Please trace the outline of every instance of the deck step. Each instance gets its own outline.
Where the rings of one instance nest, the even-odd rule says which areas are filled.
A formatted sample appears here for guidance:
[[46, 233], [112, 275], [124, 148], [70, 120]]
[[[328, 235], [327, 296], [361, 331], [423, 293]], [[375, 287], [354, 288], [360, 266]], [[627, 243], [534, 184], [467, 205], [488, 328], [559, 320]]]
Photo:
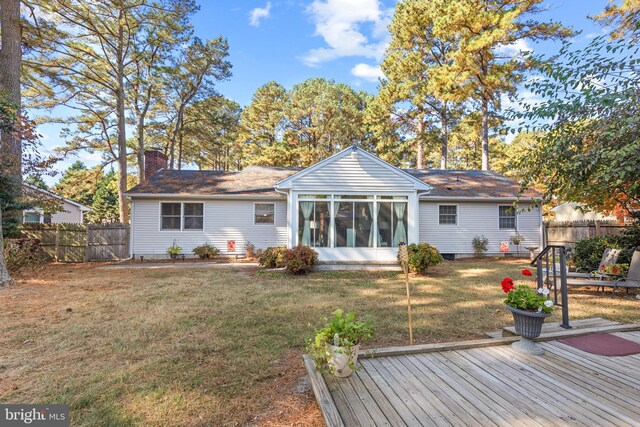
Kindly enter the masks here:
[[[621, 325], [621, 323], [598, 317], [596, 318], [590, 318], [570, 321], [569, 323], [572, 329], [579, 329], [596, 327]], [[541, 338], [548, 334], [567, 330], [560, 327], [560, 323], [544, 323], [542, 329]], [[496, 338], [513, 336], [517, 335], [513, 326], [502, 328], [501, 335], [495, 337], [495, 332], [487, 332], [486, 335]]]

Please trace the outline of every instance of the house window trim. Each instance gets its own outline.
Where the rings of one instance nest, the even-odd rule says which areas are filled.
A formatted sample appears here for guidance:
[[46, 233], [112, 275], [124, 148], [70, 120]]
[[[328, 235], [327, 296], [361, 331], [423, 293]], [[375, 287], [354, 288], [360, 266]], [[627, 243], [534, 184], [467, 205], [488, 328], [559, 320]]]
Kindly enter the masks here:
[[[498, 230], [511, 231], [515, 230], [516, 232], [519, 228], [519, 216], [516, 208], [511, 205], [510, 205], [501, 204], [497, 206], [497, 214]], [[514, 227], [512, 228], [502, 228], [500, 225], [500, 209], [501, 207], [505, 207], [512, 208], [514, 211]]]
[[[377, 192], [367, 191], [331, 191], [299, 190], [295, 196], [294, 203], [295, 217], [295, 232], [292, 230], [294, 246], [300, 244], [298, 220], [299, 222], [299, 216], [300, 202], [304, 201], [323, 202], [329, 202], [329, 212], [332, 219], [335, 217], [335, 202], [367, 202], [374, 203], [374, 214], [373, 221], [377, 234], [378, 220], [377, 206], [381, 203], [403, 203], [406, 205], [405, 210], [407, 217], [406, 232], [409, 241], [409, 226], [411, 222], [411, 215], [414, 215], [410, 212], [411, 200], [411, 196], [408, 192], [384, 191]], [[397, 249], [397, 246], [378, 246], [378, 238], [374, 239], [373, 246], [369, 247], [368, 246], [340, 247], [336, 246], [336, 237], [332, 226], [329, 231], [329, 246], [325, 247], [314, 247], [314, 249], [336, 249], [340, 250], [347, 249], [362, 249], [366, 250], [377, 249]], [[350, 195], [374, 196], [369, 199], [359, 198], [349, 198]], [[344, 198], [339, 198], [335, 196], [348, 196]], [[322, 198], [312, 197], [314, 196], [325, 196]], [[299, 197], [301, 196], [312, 196], [310, 197]]]
[[[164, 200], [158, 202], [158, 209], [159, 215], [158, 230], [163, 233], [174, 233], [178, 232], [183, 233], [191, 233], [195, 232], [196, 233], [205, 231], [206, 215], [206, 203], [202, 201], [195, 201], [187, 200], [189, 201], [178, 200], [172, 201]], [[203, 208], [203, 225], [202, 229], [185, 229], [184, 226], [184, 204], [190, 204], [197, 203], [202, 204]], [[162, 229], [162, 203], [173, 203], [180, 204], [181, 208], [180, 213], [180, 229]]]
[[[449, 204], [438, 204], [438, 224], [439, 226], [450, 227], [457, 227], [459, 224], [459, 219], [460, 209], [459, 204], [453, 204], [447, 203]], [[455, 224], [448, 223], [444, 223], [444, 224], [440, 222], [440, 207], [443, 206], [454, 206], [456, 207], [455, 220], [456, 220]], [[451, 214], [447, 214], [445, 215], [449, 215]]]
[[[32, 224], [42, 224], [43, 222], [43, 213], [39, 211], [35, 210], [25, 210], [27, 211], [23, 211], [23, 223]], [[26, 218], [27, 214], [37, 214], [39, 219], [37, 222], [30, 221], [26, 221]]]
[[[256, 226], [266, 226], [275, 227], [276, 225], [277, 218], [276, 203], [274, 202], [254, 202], [253, 205], [253, 225]], [[262, 204], [264, 205], [269, 204], [273, 206], [273, 222], [271, 223], [260, 223], [256, 222], [256, 205], [258, 204]]]

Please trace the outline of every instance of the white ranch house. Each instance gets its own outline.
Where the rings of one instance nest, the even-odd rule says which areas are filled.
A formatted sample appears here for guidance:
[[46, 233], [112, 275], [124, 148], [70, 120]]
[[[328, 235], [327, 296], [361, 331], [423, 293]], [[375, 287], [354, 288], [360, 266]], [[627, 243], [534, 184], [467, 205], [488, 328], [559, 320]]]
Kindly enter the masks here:
[[23, 183], [23, 192], [36, 200], [40, 200], [51, 205], [56, 205], [56, 209], [50, 212], [38, 205], [31, 209], [23, 211], [23, 223], [35, 223], [54, 224], [67, 223], [82, 224], [84, 221], [84, 215], [92, 209], [67, 198], [61, 196], [50, 191], [36, 187], [30, 184]]
[[220, 249], [223, 255], [244, 255], [246, 242], [251, 242], [257, 249], [273, 246], [293, 247], [300, 244], [312, 247], [319, 253], [320, 261], [343, 262], [395, 262], [399, 242], [415, 243], [424, 242], [433, 245], [450, 258], [473, 255], [472, 238], [482, 234], [489, 239], [488, 255], [501, 254], [500, 242], [507, 242], [517, 232], [525, 237], [520, 249], [541, 246], [542, 215], [536, 202], [537, 192], [527, 192], [520, 196], [518, 210], [511, 209], [518, 196], [519, 186], [515, 181], [490, 171], [402, 170], [357, 147], [350, 147], [306, 169], [250, 167], [238, 172], [178, 170], [166, 170], [166, 158], [158, 152], [147, 152], [148, 179], [127, 192], [131, 202], [131, 247], [133, 256], [165, 257], [166, 249], [175, 241], [187, 256], [195, 246], [208, 243]]

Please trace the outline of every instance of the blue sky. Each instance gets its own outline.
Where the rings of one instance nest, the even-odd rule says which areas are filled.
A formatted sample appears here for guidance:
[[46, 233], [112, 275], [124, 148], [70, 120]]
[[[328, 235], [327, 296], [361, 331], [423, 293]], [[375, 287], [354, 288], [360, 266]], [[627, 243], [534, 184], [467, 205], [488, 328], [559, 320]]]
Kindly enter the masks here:
[[[219, 92], [243, 105], [249, 104], [255, 89], [272, 79], [288, 88], [310, 77], [324, 77], [348, 84], [356, 88], [375, 93], [379, 74], [378, 65], [388, 40], [386, 27], [392, 18], [395, 0], [249, 0], [226, 1], [220, 0], [199, 0], [201, 9], [193, 19], [196, 36], [206, 39], [223, 35], [229, 40], [230, 60], [233, 65], [233, 75], [230, 80], [219, 84]], [[542, 21], [555, 20], [582, 32], [575, 40], [575, 44], [585, 44], [593, 37], [602, 33], [602, 28], [587, 18], [602, 11], [607, 4], [607, 0], [547, 0], [543, 5], [547, 9], [536, 18]], [[39, 127], [47, 150], [64, 145], [57, 126], [49, 125]], [[63, 170], [78, 158], [91, 166], [100, 160], [100, 154], [82, 153], [58, 163], [56, 169]], [[527, 42], [516, 47], [531, 49], [539, 53], [554, 53], [559, 45], [549, 42], [538, 45]]]

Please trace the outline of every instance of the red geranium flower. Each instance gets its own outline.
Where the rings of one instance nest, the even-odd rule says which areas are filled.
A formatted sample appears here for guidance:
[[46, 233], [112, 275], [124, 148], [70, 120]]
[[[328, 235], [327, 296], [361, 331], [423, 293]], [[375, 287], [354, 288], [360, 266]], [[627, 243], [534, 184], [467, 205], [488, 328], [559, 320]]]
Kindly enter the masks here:
[[503, 279], [501, 283], [502, 288], [505, 293], [509, 293], [511, 291], [510, 290], [514, 289], [514, 284], [512, 279], [508, 277], [507, 277]]
[[532, 276], [532, 272], [531, 271], [527, 269], [523, 269], [522, 271], [522, 275], [527, 276]]

